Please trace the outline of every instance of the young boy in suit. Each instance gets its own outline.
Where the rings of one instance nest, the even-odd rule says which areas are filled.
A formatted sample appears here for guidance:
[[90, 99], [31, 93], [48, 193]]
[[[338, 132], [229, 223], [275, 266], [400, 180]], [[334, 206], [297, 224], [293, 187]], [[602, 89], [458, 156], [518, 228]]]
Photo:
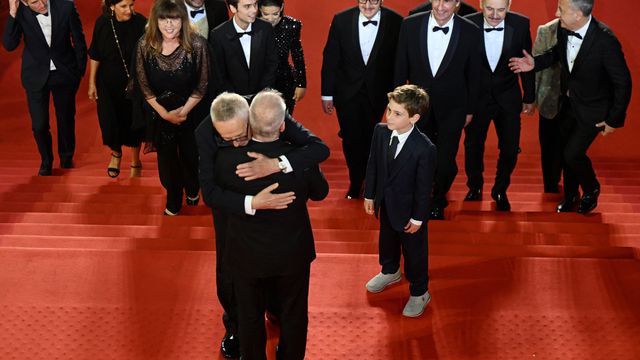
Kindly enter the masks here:
[[366, 284], [367, 291], [374, 293], [380, 292], [388, 286], [401, 280], [400, 263], [401, 252], [405, 256], [404, 270], [410, 285], [410, 297], [403, 311], [403, 316], [416, 317], [422, 314], [431, 297], [428, 291], [428, 237], [427, 226], [435, 168], [436, 156], [436, 146], [414, 125], [426, 111], [430, 102], [427, 93], [417, 85], [403, 85], [388, 93], [387, 122], [379, 124], [375, 128], [366, 172], [364, 208], [367, 214], [379, 216], [380, 222], [379, 247], [379, 262], [383, 269]]

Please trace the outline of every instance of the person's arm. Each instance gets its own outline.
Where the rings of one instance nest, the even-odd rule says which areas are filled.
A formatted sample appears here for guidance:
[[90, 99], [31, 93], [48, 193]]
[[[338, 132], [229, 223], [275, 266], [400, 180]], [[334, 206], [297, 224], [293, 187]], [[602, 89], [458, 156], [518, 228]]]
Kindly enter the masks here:
[[377, 183], [377, 175], [378, 155], [377, 150], [379, 142], [379, 127], [384, 125], [376, 125], [374, 130], [366, 169], [366, 173], [364, 185], [364, 202], [365, 212], [370, 215], [374, 215], [374, 203], [376, 195]]
[[96, 83], [96, 76], [98, 68], [99, 68], [100, 62], [92, 59], [90, 59], [90, 69], [88, 87], [88, 95], [89, 99], [95, 101], [98, 97]]
[[296, 86], [294, 94], [293, 100], [297, 102], [301, 100], [305, 96], [307, 84], [306, 81], [306, 68], [303, 49], [301, 42], [301, 30], [302, 24], [299, 22], [294, 22], [293, 31], [293, 36], [291, 40], [291, 57], [293, 61], [293, 75]]
[[192, 93], [182, 108], [180, 114], [186, 117], [190, 112], [203, 98], [207, 92], [209, 76], [209, 51], [207, 42], [201, 37], [198, 34], [194, 41], [195, 65], [198, 78], [196, 85], [193, 90]]
[[611, 37], [604, 42], [605, 48], [602, 53], [607, 55], [602, 56], [604, 70], [613, 85], [612, 105], [608, 112], [607, 118], [603, 119], [604, 125], [614, 128], [619, 128], [624, 126], [627, 108], [630, 102], [631, 96], [632, 82], [630, 73], [619, 41], [611, 34], [606, 33], [601, 35]]
[[436, 162], [436, 146], [430, 143], [428, 147], [419, 153], [418, 160], [417, 170], [414, 187], [415, 193], [413, 198], [414, 200], [411, 219], [423, 222], [428, 221], [428, 216], [431, 206], [431, 200], [432, 186], [435, 172]]
[[481, 82], [480, 78], [481, 68], [481, 62], [477, 60], [485, 56], [482, 46], [482, 31], [475, 26], [469, 30], [469, 36], [472, 36], [471, 45], [470, 56], [466, 63], [465, 74], [467, 86], [467, 97], [465, 127], [472, 121], [473, 115], [476, 111], [477, 101], [479, 97], [481, 89]]
[[326, 198], [329, 192], [329, 185], [326, 179], [319, 166], [316, 165], [304, 170], [304, 174], [307, 180], [308, 186], [308, 190], [309, 198], [313, 201], [320, 201]]
[[79, 73], [79, 77], [81, 77], [85, 74], [86, 70], [87, 62], [87, 47], [85, 38], [82, 27], [81, 20], [74, 3], [71, 3], [71, 8], [72, 6], [69, 22], [70, 20], [70, 26], [71, 36]]
[[9, 0], [9, 15], [6, 22], [3, 35], [3, 47], [8, 51], [12, 51], [16, 49], [19, 45], [22, 37], [23, 31], [21, 26], [16, 20], [18, 14], [22, 11], [24, 6], [20, 3], [20, 0]]
[[338, 26], [336, 17], [334, 17], [330, 26], [328, 37], [323, 52], [323, 59], [321, 73], [321, 100], [323, 112], [326, 114], [332, 114], [334, 109], [333, 100], [335, 85], [336, 74], [341, 60], [341, 55]]

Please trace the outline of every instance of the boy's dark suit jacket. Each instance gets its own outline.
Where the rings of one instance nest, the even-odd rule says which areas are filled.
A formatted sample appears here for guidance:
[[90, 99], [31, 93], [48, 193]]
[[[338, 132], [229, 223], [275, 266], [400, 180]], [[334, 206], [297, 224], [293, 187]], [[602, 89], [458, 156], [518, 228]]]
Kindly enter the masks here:
[[48, 45], [34, 12], [20, 2], [15, 18], [8, 16], [3, 35], [3, 46], [10, 52], [19, 46], [22, 37], [24, 37], [24, 46], [22, 57], [21, 79], [24, 88], [31, 91], [37, 91], [42, 89], [49, 78], [50, 66], [49, 60], [52, 60], [58, 72], [64, 76], [71, 83], [79, 83], [86, 70], [87, 54], [87, 48], [80, 19], [73, 2], [69, 0], [49, 0], [49, 9], [52, 21], [52, 33], [51, 46]]
[[[463, 17], [470, 14], [477, 13], [475, 12], [479, 11], [472, 6], [466, 3], [461, 1], [460, 4], [460, 8], [457, 14]], [[412, 15], [418, 13], [432, 10], [432, 4], [428, 1], [416, 7], [409, 12], [409, 15]]]
[[476, 25], [456, 14], [449, 44], [437, 73], [433, 75], [430, 67], [427, 48], [428, 24], [431, 12], [424, 12], [407, 17], [403, 22], [400, 33], [395, 68], [395, 82], [396, 86], [404, 84], [408, 82], [422, 87], [429, 93], [432, 112], [435, 116], [439, 125], [451, 131], [463, 129], [466, 114], [474, 114], [479, 91], [479, 56], [485, 56], [480, 49], [482, 34]]
[[250, 63], [248, 68], [242, 47], [237, 33], [231, 18], [211, 31], [209, 38], [212, 50], [212, 62], [214, 77], [210, 85], [210, 90], [214, 95], [225, 91], [237, 93], [241, 95], [253, 95], [265, 88], [272, 88], [275, 82], [278, 59], [277, 51], [272, 26], [266, 21], [258, 19], [252, 24]]
[[[481, 46], [483, 55], [481, 59], [480, 96], [477, 106], [482, 106], [494, 100], [504, 109], [509, 109], [516, 112], [521, 112], [522, 103], [535, 103], [535, 72], [526, 72], [520, 74], [524, 96], [518, 81], [518, 75], [509, 69], [508, 64], [510, 57], [522, 57], [522, 50], [531, 51], [532, 45], [529, 19], [516, 13], [508, 12], [505, 18], [505, 22], [503, 46], [499, 61], [493, 73], [491, 69], [486, 54], [484, 36], [482, 36]], [[466, 17], [480, 28], [483, 29], [484, 18], [482, 13], [477, 13]]]
[[359, 94], [360, 90], [365, 88], [371, 104], [387, 104], [386, 94], [393, 89], [393, 79], [394, 57], [396, 50], [398, 33], [402, 22], [402, 16], [389, 9], [382, 7], [379, 28], [367, 65], [363, 62], [359, 39], [359, 26], [358, 21], [360, 12], [358, 7], [353, 7], [335, 15], [332, 22], [328, 38], [323, 54], [322, 77], [322, 96], [333, 96], [336, 107], [346, 104]]
[[206, 10], [207, 22], [209, 29], [211, 30], [229, 19], [229, 15], [227, 7], [225, 1], [219, 0], [205, 0], [204, 5]]
[[631, 77], [619, 41], [610, 29], [604, 24], [598, 21], [593, 17], [574, 63], [573, 69], [569, 73], [566, 54], [567, 46], [567, 31], [561, 28], [558, 34], [558, 42], [549, 52], [535, 57], [535, 70], [540, 70], [548, 67], [557, 62], [561, 63], [561, 94], [568, 94], [572, 109], [577, 119], [588, 124], [596, 124], [604, 120], [609, 126], [616, 128], [623, 126], [631, 96]]
[[293, 274], [307, 267], [315, 257], [314, 241], [309, 216], [306, 205], [307, 199], [318, 200], [324, 199], [328, 193], [329, 185], [317, 166], [304, 171], [295, 171], [287, 174], [277, 173], [261, 179], [246, 181], [235, 174], [236, 165], [252, 160], [245, 154], [249, 151], [259, 152], [273, 158], [295, 148], [279, 139], [273, 142], [261, 143], [252, 141], [244, 148], [227, 147], [219, 149], [216, 164], [216, 175], [218, 184], [227, 189], [240, 193], [254, 195], [264, 188], [277, 182], [279, 186], [276, 193], [295, 191], [295, 200], [284, 210], [259, 210], [252, 216], [241, 214], [230, 214], [228, 222], [226, 260], [234, 273], [240, 273], [245, 277], [258, 278]]
[[364, 197], [374, 200], [376, 215], [383, 204], [384, 204], [386, 213], [394, 230], [402, 232], [410, 219], [427, 222], [430, 209], [430, 200], [436, 160], [436, 146], [415, 126], [401, 150], [390, 165], [387, 159], [387, 151], [389, 147], [392, 131], [388, 129], [387, 125], [383, 123], [377, 125], [374, 132], [367, 168]]

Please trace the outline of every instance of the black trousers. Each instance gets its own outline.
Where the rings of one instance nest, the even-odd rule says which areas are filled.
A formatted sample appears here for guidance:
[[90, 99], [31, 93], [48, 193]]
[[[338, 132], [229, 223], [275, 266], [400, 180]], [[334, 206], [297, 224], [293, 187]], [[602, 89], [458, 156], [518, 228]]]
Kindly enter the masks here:
[[541, 155], [541, 163], [544, 188], [544, 192], [556, 192], [559, 184], [562, 171], [562, 153], [560, 147], [561, 138], [559, 133], [559, 118], [557, 116], [552, 119], [546, 118], [541, 115], [539, 117], [539, 126], [538, 131]]
[[279, 305], [277, 314], [280, 324], [280, 335], [277, 356], [277, 360], [300, 360], [304, 359], [306, 347], [308, 320], [308, 302], [310, 265], [293, 274], [263, 278], [246, 277], [241, 274], [234, 274], [234, 288], [238, 306], [239, 332], [240, 347], [243, 360], [266, 360], [266, 342], [265, 313], [268, 299], [276, 299]]
[[588, 123], [576, 118], [573, 112], [572, 107], [568, 98], [564, 98], [562, 102], [561, 109], [559, 115], [559, 133], [561, 141], [563, 178], [564, 194], [565, 198], [569, 199], [579, 195], [579, 187], [585, 193], [589, 193], [601, 187], [598, 181], [590, 159], [587, 154], [588, 149], [601, 131], [592, 123]]
[[521, 127], [520, 111], [518, 109], [508, 110], [504, 109], [496, 103], [492, 102], [474, 116], [469, 125], [464, 128], [465, 134], [464, 144], [465, 148], [465, 170], [467, 177], [467, 186], [471, 189], [482, 189], [484, 182], [483, 176], [485, 144], [490, 124], [492, 119], [496, 130], [498, 141], [499, 154], [494, 185], [491, 192], [493, 196], [506, 192], [510, 184], [511, 175], [516, 165], [517, 161]]
[[71, 160], [74, 154], [76, 142], [75, 135], [75, 120], [76, 106], [75, 99], [79, 84], [77, 80], [71, 80], [61, 75], [59, 70], [49, 72], [49, 77], [44, 87], [39, 91], [26, 90], [27, 101], [32, 123], [32, 131], [41, 157], [42, 165], [52, 166], [53, 162], [52, 136], [50, 131], [49, 110], [49, 98], [53, 97], [57, 129], [58, 153], [61, 160]]
[[159, 119], [159, 138], [156, 143], [157, 147], [157, 156], [159, 176], [161, 182], [167, 193], [166, 208], [173, 213], [177, 213], [181, 209], [184, 194], [190, 197], [196, 197], [199, 191], [198, 172], [198, 152], [193, 131], [194, 127], [190, 119], [180, 125], [173, 125], [164, 120]]
[[216, 286], [218, 299], [224, 311], [222, 319], [226, 332], [229, 334], [238, 335], [237, 307], [235, 301], [233, 283], [233, 279], [230, 266], [226, 258], [227, 250], [227, 233], [228, 216], [224, 211], [212, 209], [213, 220], [214, 224], [216, 244]]
[[433, 207], [445, 208], [448, 204], [446, 196], [452, 185], [458, 172], [458, 168], [456, 159], [463, 127], [464, 119], [460, 119], [460, 127], [446, 123], [453, 119], [436, 119], [431, 108], [428, 113], [417, 124], [418, 128], [425, 133], [436, 146], [437, 152], [436, 168], [434, 177], [433, 192]]
[[379, 256], [379, 262], [382, 267], [382, 274], [390, 274], [394, 273], [399, 269], [401, 255], [404, 255], [404, 269], [405, 275], [410, 284], [410, 292], [411, 296], [419, 296], [424, 294], [428, 289], [428, 237], [427, 222], [424, 222], [421, 227], [416, 233], [412, 234], [397, 231], [393, 229], [389, 221], [386, 210], [383, 203], [380, 210]]
[[370, 101], [366, 93], [366, 89], [362, 89], [360, 93], [352, 100], [346, 103], [340, 103], [336, 108], [340, 129], [340, 136], [342, 140], [342, 146], [349, 173], [350, 186], [349, 193], [359, 194], [362, 188], [366, 173], [366, 166], [368, 159], [371, 146], [371, 142], [375, 125], [380, 122], [383, 115], [386, 104], [374, 106]]

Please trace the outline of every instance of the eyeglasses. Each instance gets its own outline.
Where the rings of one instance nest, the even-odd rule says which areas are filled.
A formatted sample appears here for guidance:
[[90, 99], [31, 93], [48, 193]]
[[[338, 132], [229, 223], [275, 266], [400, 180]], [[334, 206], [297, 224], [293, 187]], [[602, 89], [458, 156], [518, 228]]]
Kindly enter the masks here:
[[170, 24], [168, 23], [174, 24], [181, 23], [181, 18], [173, 18], [167, 17], [165, 18], [160, 18], [159, 17], [158, 22], [164, 24]]
[[247, 122], [247, 123], [244, 135], [239, 136], [231, 138], [224, 138], [217, 134], [216, 135], [219, 141], [219, 142], [229, 144], [237, 143], [241, 143], [246, 141], [250, 138], [249, 131], [249, 122]]
[[358, 0], [358, 3], [363, 5], [367, 3], [368, 2], [372, 5], [377, 5], [383, 0]]

